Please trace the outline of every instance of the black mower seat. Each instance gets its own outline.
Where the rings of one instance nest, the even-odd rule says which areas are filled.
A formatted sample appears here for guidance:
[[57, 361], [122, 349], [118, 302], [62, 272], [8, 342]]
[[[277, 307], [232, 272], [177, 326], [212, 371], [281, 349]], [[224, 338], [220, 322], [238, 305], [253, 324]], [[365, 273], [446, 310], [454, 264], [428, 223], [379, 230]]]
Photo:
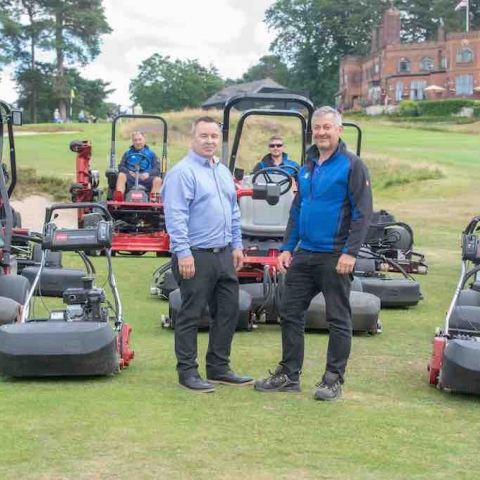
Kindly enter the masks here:
[[0, 325], [8, 324], [9, 323], [13, 323], [17, 318], [20, 312], [20, 304], [13, 300], [9, 298], [4, 297], [0, 297]]

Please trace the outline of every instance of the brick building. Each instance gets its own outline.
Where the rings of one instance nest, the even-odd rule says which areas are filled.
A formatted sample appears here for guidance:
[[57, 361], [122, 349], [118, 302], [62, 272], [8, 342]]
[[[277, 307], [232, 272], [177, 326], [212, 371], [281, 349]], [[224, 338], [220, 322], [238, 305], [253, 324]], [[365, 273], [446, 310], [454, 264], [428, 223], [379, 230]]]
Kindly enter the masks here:
[[[344, 109], [360, 108], [369, 105], [396, 104], [402, 100], [408, 99], [417, 100], [454, 97], [480, 98], [480, 31], [446, 34], [443, 26], [439, 26], [437, 41], [402, 44], [400, 39], [401, 23], [400, 12], [392, 7], [385, 12], [382, 24], [374, 29], [372, 33], [370, 54], [366, 57], [346, 56], [340, 61], [339, 90], [336, 96], [337, 106]], [[439, 87], [434, 89], [424, 90], [429, 86]]]

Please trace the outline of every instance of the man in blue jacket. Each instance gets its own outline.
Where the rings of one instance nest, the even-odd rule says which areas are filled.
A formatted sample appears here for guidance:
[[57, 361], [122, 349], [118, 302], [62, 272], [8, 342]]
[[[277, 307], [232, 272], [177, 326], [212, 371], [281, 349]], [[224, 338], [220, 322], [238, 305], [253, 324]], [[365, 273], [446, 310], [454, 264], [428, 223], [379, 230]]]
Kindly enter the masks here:
[[155, 153], [146, 144], [146, 138], [144, 133], [138, 131], [132, 133], [132, 144], [122, 157], [119, 167], [119, 172], [116, 184], [116, 190], [124, 195], [126, 188], [130, 189], [135, 185], [135, 181], [138, 169], [139, 180], [139, 184], [144, 186], [146, 190], [152, 194], [158, 194], [160, 190], [162, 183], [158, 159]]
[[301, 169], [298, 176], [298, 192], [292, 204], [288, 226], [278, 263], [279, 271], [286, 273], [285, 290], [280, 307], [283, 357], [275, 372], [267, 378], [255, 382], [255, 389], [263, 392], [300, 390], [299, 378], [304, 360], [304, 340], [305, 314], [313, 297], [322, 291], [325, 298], [327, 320], [330, 332], [325, 373], [315, 389], [314, 396], [316, 400], [333, 401], [341, 397], [345, 371], [351, 348], [352, 326], [349, 298], [351, 283], [356, 257], [366, 236], [372, 214], [372, 198], [369, 174], [365, 164], [355, 155], [347, 151], [346, 146], [340, 138], [343, 131], [341, 115], [331, 107], [323, 107], [313, 112], [312, 127], [315, 144], [308, 151], [305, 165]]
[[[220, 144], [221, 132], [218, 123], [209, 116], [197, 118], [193, 126], [191, 150], [166, 176], [162, 191], [166, 224], [171, 243], [173, 273], [180, 286], [182, 304], [175, 325], [175, 351], [180, 385], [188, 390], [200, 393], [213, 392], [215, 383], [238, 386], [252, 384], [253, 378], [233, 373], [230, 364], [231, 344], [238, 319], [239, 305], [239, 285], [236, 273], [243, 265], [243, 252], [241, 236], [241, 219], [232, 175], [228, 169], [215, 155]], [[206, 364], [207, 382], [198, 373], [197, 352], [197, 339], [198, 321], [207, 303], [213, 320], [210, 326]]]
[[284, 139], [279, 135], [273, 135], [269, 140], [268, 149], [269, 147], [269, 153], [263, 157], [263, 159], [254, 166], [251, 173], [253, 174], [262, 169], [270, 167], [284, 168], [289, 173], [294, 175], [296, 170], [300, 169], [298, 163], [288, 158], [288, 154], [284, 152]]

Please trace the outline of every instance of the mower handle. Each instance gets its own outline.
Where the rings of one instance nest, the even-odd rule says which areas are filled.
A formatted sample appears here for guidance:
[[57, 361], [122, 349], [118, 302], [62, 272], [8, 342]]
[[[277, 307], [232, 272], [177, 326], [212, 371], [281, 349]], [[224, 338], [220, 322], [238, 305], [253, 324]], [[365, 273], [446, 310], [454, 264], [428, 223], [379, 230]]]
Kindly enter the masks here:
[[45, 223], [49, 223], [51, 219], [52, 214], [55, 210], [76, 209], [82, 209], [86, 208], [97, 209], [102, 210], [104, 217], [109, 221], [113, 221], [112, 217], [106, 206], [98, 203], [92, 202], [82, 202], [78, 203], [61, 203], [53, 204], [49, 207], [46, 208]]

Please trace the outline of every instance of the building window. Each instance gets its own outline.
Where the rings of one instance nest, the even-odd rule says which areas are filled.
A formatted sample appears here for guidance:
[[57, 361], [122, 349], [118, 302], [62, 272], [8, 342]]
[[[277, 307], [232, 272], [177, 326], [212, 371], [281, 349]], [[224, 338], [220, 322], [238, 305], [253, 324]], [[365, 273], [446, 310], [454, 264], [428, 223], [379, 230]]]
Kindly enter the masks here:
[[457, 52], [456, 57], [456, 62], [459, 63], [469, 63], [473, 62], [473, 51], [469, 48], [463, 48]]
[[465, 75], [458, 75], [456, 78], [456, 95], [473, 95], [473, 75], [469, 74]]
[[434, 70], [434, 62], [433, 58], [429, 57], [425, 57], [421, 59], [420, 64], [420, 70], [425, 71], [430, 71]]
[[395, 100], [398, 102], [402, 101], [403, 91], [403, 82], [400, 80], [396, 82], [396, 87]]
[[402, 58], [399, 63], [398, 66], [398, 73], [403, 73], [412, 71], [411, 70], [411, 63], [409, 59], [403, 58]]
[[440, 68], [442, 69], [446, 69], [447, 67], [447, 58], [444, 56], [442, 56], [440, 60]]
[[426, 87], [426, 81], [422, 80], [418, 81], [413, 81], [411, 82], [410, 91], [410, 99], [413, 100], [423, 100], [424, 98], [424, 90]]

